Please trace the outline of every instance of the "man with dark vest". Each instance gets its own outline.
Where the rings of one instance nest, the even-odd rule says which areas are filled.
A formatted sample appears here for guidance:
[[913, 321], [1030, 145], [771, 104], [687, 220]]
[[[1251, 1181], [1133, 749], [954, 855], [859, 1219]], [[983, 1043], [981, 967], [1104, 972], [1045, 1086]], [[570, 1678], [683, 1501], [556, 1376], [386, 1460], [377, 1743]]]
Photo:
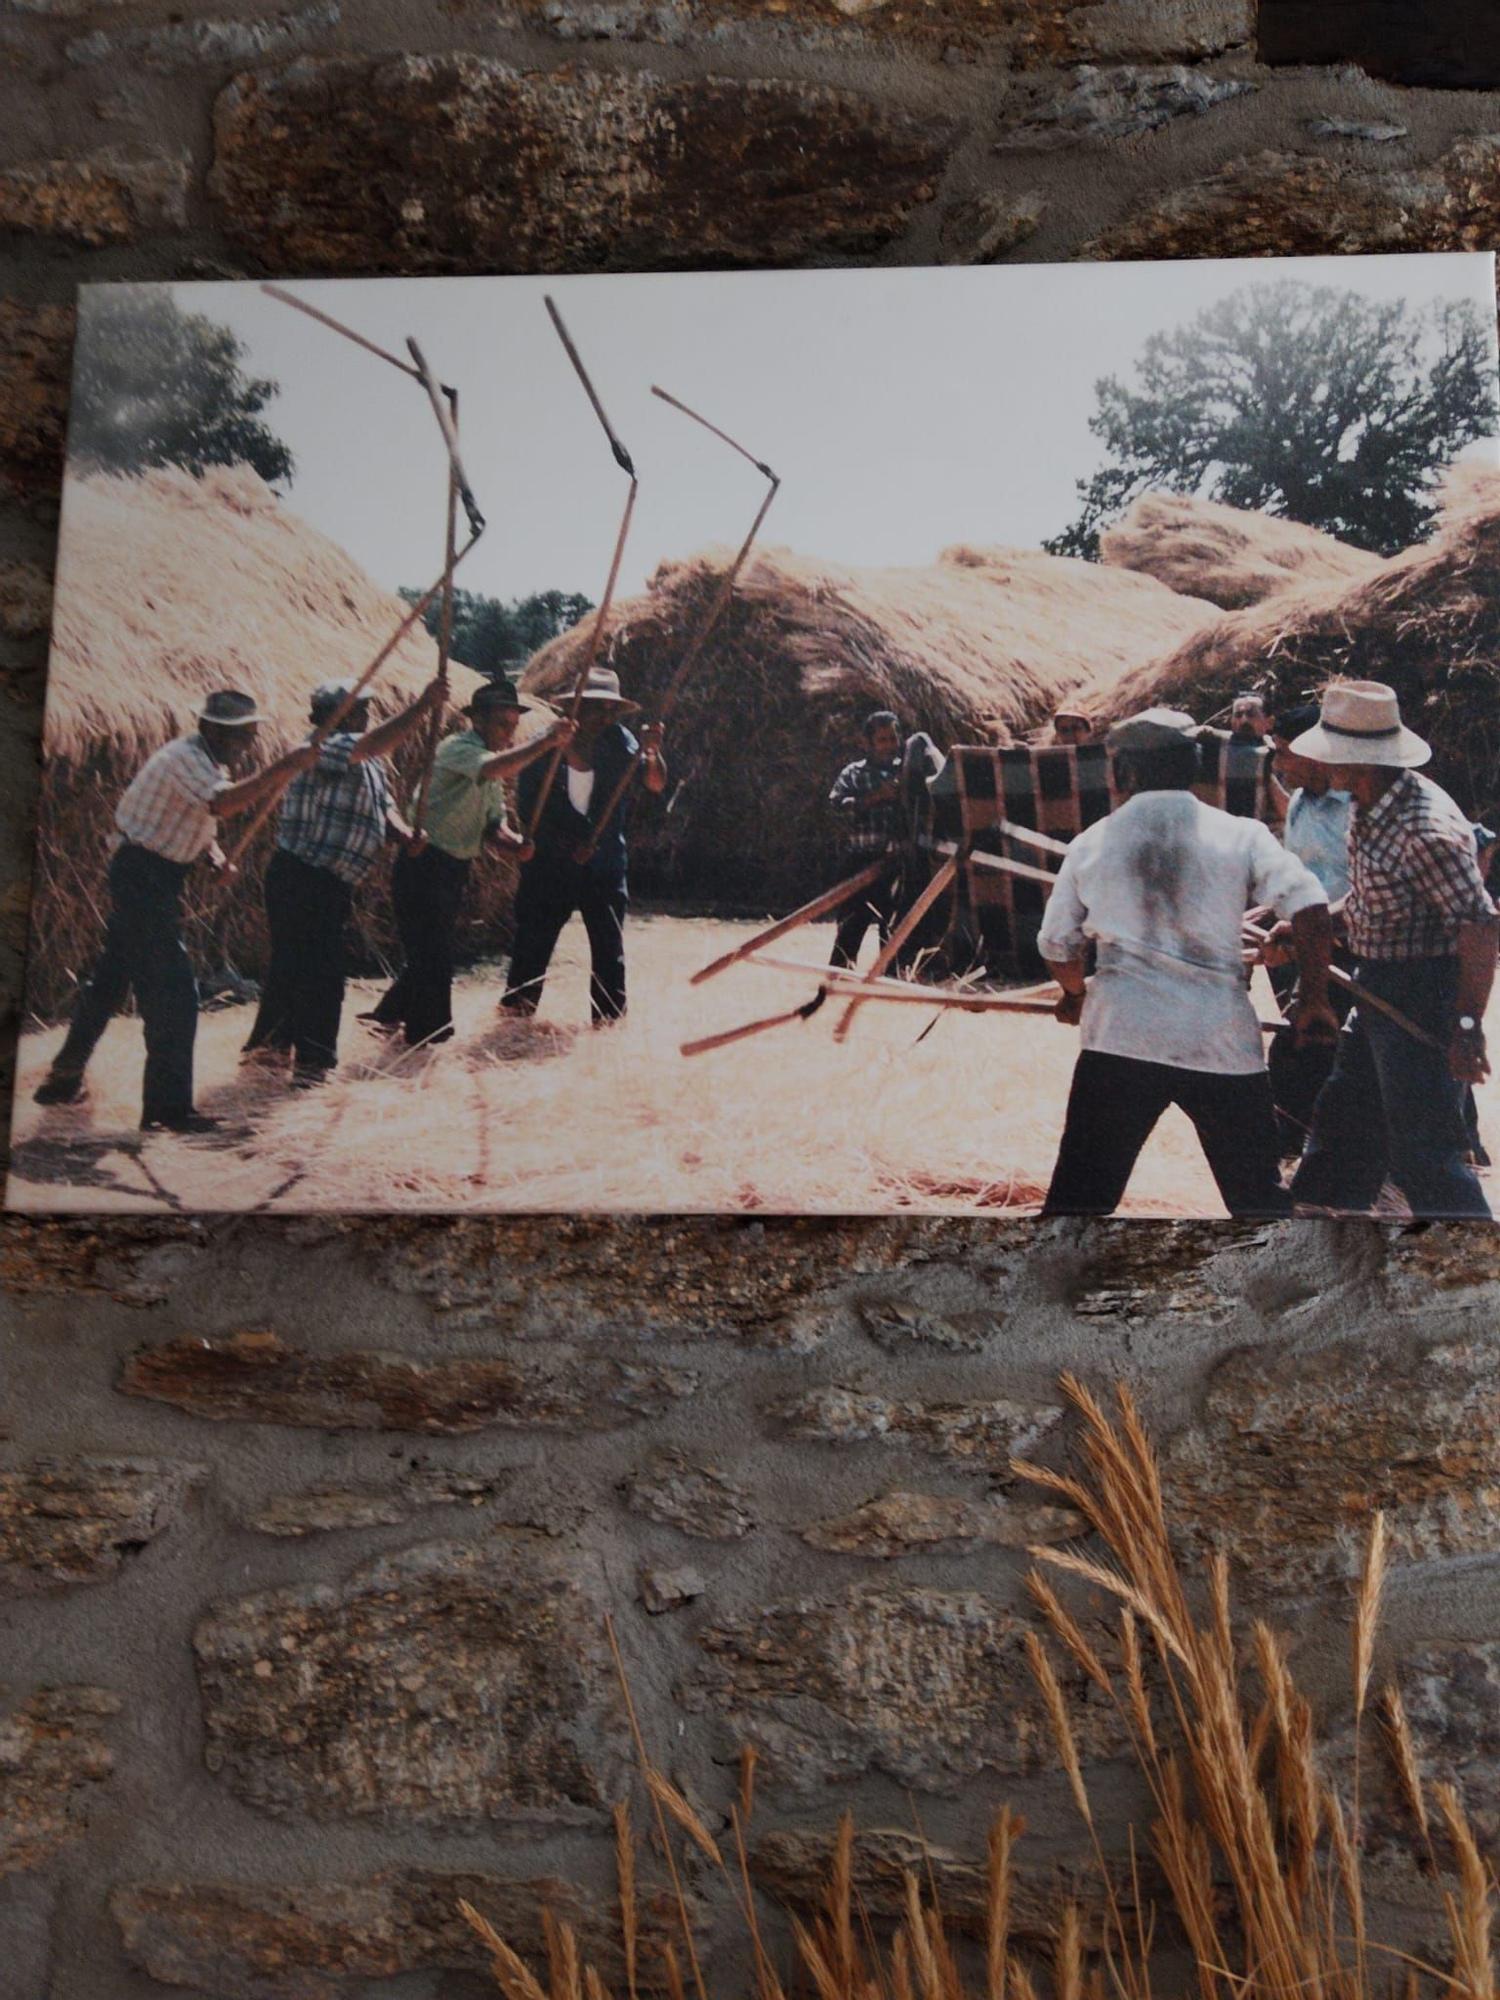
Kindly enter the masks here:
[[109, 1022], [132, 992], [142, 1020], [146, 1048], [141, 1129], [212, 1133], [218, 1122], [194, 1110], [193, 1059], [197, 1020], [197, 987], [181, 932], [181, 897], [192, 864], [206, 855], [220, 863], [216, 838], [221, 823], [253, 808], [317, 759], [314, 747], [301, 744], [262, 769], [235, 781], [232, 771], [248, 763], [262, 718], [252, 697], [233, 689], [209, 693], [196, 718], [197, 728], [154, 752], [124, 791], [115, 810], [115, 844], [109, 872], [110, 909], [103, 949], [81, 991], [65, 1041], [33, 1098], [43, 1105], [70, 1103], [83, 1097], [85, 1069]]
[[[621, 1019], [626, 1011], [624, 927], [628, 904], [628, 797], [610, 812], [618, 785], [639, 753], [645, 790], [659, 795], [668, 783], [659, 723], [645, 726], [639, 742], [623, 721], [639, 707], [621, 695], [618, 677], [611, 669], [591, 668], [578, 710], [577, 732], [554, 776], [534, 835], [534, 855], [524, 863], [515, 909], [515, 937], [502, 1008], [513, 1015], [532, 1017], [539, 1006], [548, 969], [562, 929], [576, 912], [583, 919], [591, 956], [590, 1005], [595, 1027]], [[517, 783], [517, 812], [523, 826], [531, 827], [543, 779], [543, 769], [531, 768]]]
[[[445, 684], [434, 678], [415, 702], [373, 729], [368, 728], [370, 702], [364, 697], [347, 709], [337, 729], [321, 741], [317, 764], [289, 784], [278, 815], [275, 850], [267, 869], [264, 890], [270, 943], [269, 962], [257, 1017], [243, 1053], [283, 1068], [291, 1057], [293, 1087], [305, 1088], [323, 1081], [335, 1066], [345, 986], [345, 929], [355, 891], [391, 839], [411, 840], [413, 832], [395, 809], [386, 759], [445, 698]], [[310, 720], [315, 732], [348, 703], [355, 683], [343, 679], [322, 684], [311, 697]]]

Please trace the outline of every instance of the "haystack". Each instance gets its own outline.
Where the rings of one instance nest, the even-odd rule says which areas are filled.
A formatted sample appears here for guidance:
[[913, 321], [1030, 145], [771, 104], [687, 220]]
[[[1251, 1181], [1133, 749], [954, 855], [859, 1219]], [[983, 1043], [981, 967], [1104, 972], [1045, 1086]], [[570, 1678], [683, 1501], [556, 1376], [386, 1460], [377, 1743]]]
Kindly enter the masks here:
[[[100, 941], [113, 804], [150, 752], [189, 728], [204, 693], [231, 685], [252, 693], [271, 720], [261, 730], [256, 755], [266, 759], [306, 736], [308, 695], [320, 680], [358, 674], [399, 622], [407, 607], [373, 583], [342, 549], [287, 510], [254, 471], [241, 466], [196, 477], [179, 469], [69, 479], [65, 493], [47, 699], [29, 1005], [46, 1016], [66, 1006]], [[246, 858], [240, 882], [225, 895], [194, 872], [190, 945], [200, 973], [229, 965], [252, 977], [263, 969], [265, 943], [260, 880], [271, 836], [268, 830]], [[372, 687], [376, 716], [410, 701], [435, 670], [435, 645], [419, 628], [405, 638]], [[354, 928], [360, 956], [372, 969], [391, 948], [382, 890], [364, 895]], [[463, 699], [478, 677], [455, 667], [454, 692]]]
[[[1160, 657], [1216, 616], [1213, 607], [1181, 597], [1150, 578], [1030, 551], [954, 548], [926, 567], [877, 570], [837, 566], [778, 549], [760, 551], [743, 573], [728, 611], [680, 696], [667, 749], [673, 776], [666, 809], [638, 799], [633, 868], [640, 889], [701, 907], [761, 909], [794, 903], [828, 884], [838, 863], [825, 799], [837, 770], [858, 752], [860, 721], [871, 708], [889, 707], [945, 749], [956, 742], [1006, 742], [1040, 727], [1063, 698], [1087, 695], [1140, 663]], [[712, 549], [659, 566], [644, 595], [616, 606], [606, 640], [608, 660], [649, 714], [696, 630], [728, 563], [727, 551]], [[538, 652], [524, 676], [528, 690], [556, 698], [572, 684], [588, 629], [588, 621]]]
[[1152, 576], [1177, 591], [1231, 610], [1254, 605], [1285, 589], [1300, 585], [1338, 587], [1366, 581], [1383, 566], [1383, 559], [1303, 524], [1194, 497], [1169, 493], [1148, 493], [1139, 498], [1116, 525], [1102, 533], [1099, 550], [1104, 564]]
[[1170, 656], [1126, 677], [1110, 693], [1108, 713], [1119, 716], [1158, 700], [1181, 705], [1203, 720], [1219, 710], [1240, 688], [1259, 688], [1277, 704], [1312, 697], [1333, 676], [1375, 679], [1395, 686], [1407, 721], [1434, 744], [1432, 775], [1470, 811], [1489, 810], [1500, 796], [1500, 472], [1468, 468], [1449, 483], [1437, 529], [1430, 539], [1382, 563], [1373, 575], [1351, 587], [1303, 586], [1226, 616], [1193, 635]]

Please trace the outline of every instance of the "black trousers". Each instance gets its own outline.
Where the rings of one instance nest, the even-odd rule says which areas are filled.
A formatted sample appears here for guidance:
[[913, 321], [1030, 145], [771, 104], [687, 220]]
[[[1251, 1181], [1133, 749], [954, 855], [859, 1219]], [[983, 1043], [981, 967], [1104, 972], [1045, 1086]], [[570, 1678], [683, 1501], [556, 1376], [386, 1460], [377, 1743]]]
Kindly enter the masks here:
[[1190, 1070], [1094, 1051], [1082, 1052], [1075, 1067], [1062, 1140], [1043, 1214], [1111, 1214], [1122, 1199], [1138, 1156], [1165, 1109], [1176, 1104], [1192, 1122], [1226, 1208], [1233, 1217], [1283, 1216], [1291, 1213], [1291, 1199], [1279, 1179], [1277, 1133], [1269, 1080], [1264, 1071], [1243, 1075], [1224, 1075]]
[[80, 1077], [105, 1029], [133, 991], [142, 1020], [146, 1049], [143, 1089], [142, 1121], [183, 1116], [193, 1109], [193, 1054], [198, 1012], [196, 984], [181, 933], [181, 894], [189, 868], [127, 843], [116, 851], [109, 869], [110, 908], [103, 949], [79, 995], [66, 1039], [52, 1066], [54, 1073]]
[[581, 916], [588, 938], [591, 959], [590, 1002], [594, 1023], [619, 1019], [626, 1012], [626, 980], [624, 928], [628, 905], [627, 881], [623, 873], [603, 873], [573, 862], [539, 855], [523, 867], [515, 908], [515, 936], [503, 1005], [518, 1012], [535, 1013], [541, 999], [547, 970], [562, 930], [575, 912]]
[[865, 937], [871, 926], [876, 927], [880, 944], [884, 946], [892, 929], [899, 885], [899, 870], [893, 867], [840, 907], [830, 965], [834, 967], [846, 967], [855, 965]]
[[1418, 1041], [1377, 1010], [1357, 1003], [1340, 1036], [1335, 1064], [1316, 1101], [1308, 1144], [1291, 1190], [1297, 1202], [1358, 1213], [1369, 1211], [1388, 1177], [1400, 1189], [1415, 1216], [1427, 1219], [1491, 1216], [1480, 1182], [1465, 1159], [1472, 1146], [1466, 1120], [1466, 1088], [1450, 1074], [1445, 1047], [1457, 1012], [1459, 968], [1456, 956], [1410, 961], [1362, 961], [1357, 971], [1360, 985], [1395, 1007], [1438, 1040], [1436, 1049]]
[[268, 865], [264, 887], [271, 953], [259, 1009], [245, 1049], [265, 1047], [292, 1051], [300, 1070], [327, 1070], [335, 1066], [345, 986], [345, 928], [353, 896], [349, 886], [329, 869], [314, 866], [279, 848]]
[[394, 916], [404, 956], [404, 969], [373, 1011], [377, 1021], [403, 1026], [408, 1044], [448, 1040], [453, 1033], [452, 992], [456, 927], [471, 864], [430, 845], [416, 855], [403, 848], [391, 873]]

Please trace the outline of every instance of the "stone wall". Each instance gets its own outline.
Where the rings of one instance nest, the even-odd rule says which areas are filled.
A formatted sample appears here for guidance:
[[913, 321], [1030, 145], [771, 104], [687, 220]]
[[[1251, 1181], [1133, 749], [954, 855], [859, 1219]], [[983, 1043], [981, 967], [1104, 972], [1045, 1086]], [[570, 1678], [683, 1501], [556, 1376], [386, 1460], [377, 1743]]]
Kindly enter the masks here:
[[[857, 1871], [869, 1907], [888, 1908], [918, 1812], [959, 1920], [973, 1917], [981, 1825], [1002, 1794], [1032, 1823], [1025, 1929], [1084, 1858], [1019, 1655], [1025, 1543], [1065, 1536], [1072, 1523], [1008, 1478], [1011, 1452], [1066, 1456], [1057, 1372], [1131, 1379], [1157, 1428], [1186, 1548], [1228, 1542], [1246, 1600], [1284, 1625], [1337, 1730], [1345, 1653], [1341, 1588], [1370, 1505], [1390, 1510], [1397, 1558], [1384, 1648], [1402, 1666], [1423, 1746], [1485, 1806], [1500, 1774], [1500, 1405], [1493, 1330], [1500, 1262], [1487, 1234], [1317, 1227], [300, 1222], [4, 1225], [0, 1269], [10, 1288], [0, 1423], [0, 1953], [7, 1999], [474, 2000], [487, 1989], [455, 1905], [467, 1895], [523, 1944], [536, 1936], [537, 1882], [596, 1939], [629, 1743], [601, 1631], [613, 1610], [649, 1741], [715, 1825], [743, 1742], [764, 1756], [755, 1869], [789, 1899], [806, 1893], [845, 1802], [868, 1830]], [[0, 0], [0, 775], [7, 801], [0, 939], [14, 996], [73, 289], [82, 277], [928, 261], [1486, 246], [1500, 233], [1497, 97], [1261, 63], [1251, 0], [449, 0], [318, 0], [278, 13], [85, 0]], [[724, 1896], [700, 1875], [703, 1933], [726, 1991], [745, 1971]], [[1082, 1736], [1105, 1807], [1132, 1803], [1116, 1740], [1100, 1715]], [[1389, 1899], [1412, 1895], [1393, 1859]]]

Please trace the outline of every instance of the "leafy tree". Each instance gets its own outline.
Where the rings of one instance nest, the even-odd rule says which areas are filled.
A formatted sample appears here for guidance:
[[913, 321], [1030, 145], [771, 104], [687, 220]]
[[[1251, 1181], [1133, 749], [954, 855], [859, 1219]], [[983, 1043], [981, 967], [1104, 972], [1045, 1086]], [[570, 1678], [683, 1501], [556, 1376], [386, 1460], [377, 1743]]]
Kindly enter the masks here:
[[1188, 325], [1149, 338], [1136, 365], [1136, 387], [1109, 376], [1096, 383], [1097, 408], [1089, 427], [1106, 447], [1105, 465], [1077, 486], [1083, 509], [1066, 531], [1043, 545], [1052, 553], [1098, 559], [1099, 533], [1148, 489], [1194, 494], [1308, 523], [1358, 547], [1389, 555], [1424, 538], [1435, 517], [1432, 495], [1446, 466], [1465, 445], [1494, 431], [1497, 417], [1488, 328], [1470, 301], [1452, 300], [1424, 309], [1288, 279], [1249, 286], [1201, 312]]
[[290, 482], [295, 467], [291, 451], [259, 417], [279, 391], [277, 382], [243, 372], [244, 346], [231, 331], [201, 314], [184, 312], [165, 286], [130, 285], [104, 288], [88, 296], [78, 344], [69, 435], [70, 456], [88, 468], [129, 473], [171, 464], [200, 473], [209, 466], [248, 463], [269, 483]]
[[[451, 656], [459, 663], [487, 676], [519, 670], [543, 644], [580, 621], [594, 606], [585, 595], [549, 590], [506, 602], [455, 587]], [[436, 638], [441, 615], [441, 601], [435, 601], [424, 615], [424, 626]], [[419, 589], [403, 588], [400, 594], [411, 604], [423, 594]]]

